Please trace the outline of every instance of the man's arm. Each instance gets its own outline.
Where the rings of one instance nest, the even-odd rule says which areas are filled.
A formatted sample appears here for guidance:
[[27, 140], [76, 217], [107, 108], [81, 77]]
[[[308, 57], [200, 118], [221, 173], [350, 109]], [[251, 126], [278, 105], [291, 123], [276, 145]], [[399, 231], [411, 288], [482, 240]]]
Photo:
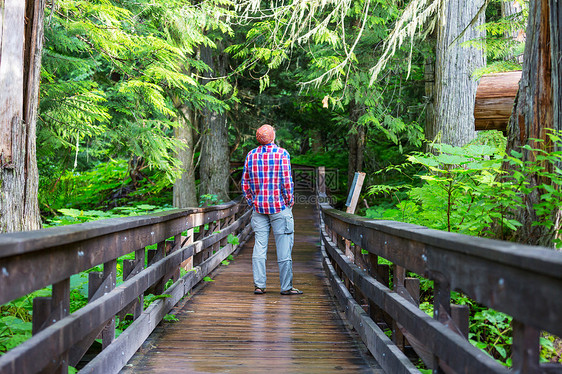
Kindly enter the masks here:
[[248, 157], [246, 157], [243, 170], [241, 185], [244, 196], [247, 202], [250, 206], [253, 206], [253, 201], [254, 199], [252, 191], [250, 185], [250, 178], [248, 169], [249, 167]]
[[294, 205], [294, 186], [292, 178], [290, 159], [288, 152], [285, 152], [282, 157], [281, 163], [282, 191], [283, 198], [286, 206], [291, 207]]

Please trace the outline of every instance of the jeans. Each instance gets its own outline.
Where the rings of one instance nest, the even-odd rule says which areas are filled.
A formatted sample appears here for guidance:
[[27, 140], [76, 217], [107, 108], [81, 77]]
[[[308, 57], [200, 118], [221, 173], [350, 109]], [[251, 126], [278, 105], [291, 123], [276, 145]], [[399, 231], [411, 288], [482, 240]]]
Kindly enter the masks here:
[[254, 211], [252, 215], [251, 224], [255, 234], [255, 244], [253, 250], [252, 263], [254, 282], [255, 287], [266, 288], [266, 267], [267, 251], [270, 228], [271, 227], [274, 233], [277, 253], [281, 291], [290, 290], [292, 287], [293, 276], [292, 267], [292, 249], [294, 241], [294, 222], [291, 208], [287, 207], [280, 212], [268, 215], [259, 213]]

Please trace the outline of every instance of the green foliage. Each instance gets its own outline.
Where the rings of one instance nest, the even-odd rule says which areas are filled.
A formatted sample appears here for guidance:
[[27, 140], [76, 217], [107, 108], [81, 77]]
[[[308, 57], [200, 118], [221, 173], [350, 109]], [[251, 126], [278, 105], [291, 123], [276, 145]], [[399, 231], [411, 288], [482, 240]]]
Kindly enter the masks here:
[[0, 317], [0, 354], [4, 354], [4, 353], [25, 341], [31, 337], [31, 331], [32, 329], [31, 322], [27, 322], [12, 315], [8, 315]]
[[[196, 77], [209, 70], [208, 66], [193, 57], [198, 46], [216, 46], [207, 34], [215, 29], [227, 33], [232, 32], [222, 17], [228, 13], [221, 0], [194, 5], [177, 0], [127, 2], [107, 0], [86, 1], [78, 0], [64, 0], [50, 3], [46, 7], [45, 40], [41, 74], [41, 96], [37, 137], [39, 166], [42, 174], [41, 208], [52, 213], [69, 203], [69, 196], [63, 192], [70, 187], [58, 182], [73, 183], [65, 169], [88, 173], [99, 163], [113, 159], [142, 160], [141, 168], [131, 165], [123, 171], [136, 172], [130, 184], [123, 178], [116, 177], [113, 182], [133, 186], [132, 194], [157, 193], [169, 185], [181, 172], [181, 166], [175, 155], [177, 149], [183, 146], [172, 137], [178, 118], [177, 108], [181, 103], [194, 110], [210, 109], [223, 112], [228, 107], [227, 103], [213, 97], [214, 93], [235, 95], [235, 91], [225, 80], [216, 80], [204, 87]], [[97, 191], [91, 188], [84, 200], [95, 199]], [[137, 186], [138, 171], [141, 179], [150, 179], [144, 186]]]
[[168, 298], [172, 297], [172, 296], [168, 294], [164, 294], [158, 295], [149, 294], [144, 297], [144, 309], [148, 308], [154, 301], [166, 298]]
[[[562, 206], [562, 166], [562, 131], [556, 130], [548, 130], [546, 134], [547, 142], [541, 147], [538, 146], [545, 141], [538, 139], [531, 139], [529, 144], [524, 145], [521, 152], [512, 151], [512, 155], [506, 159], [514, 170], [511, 175], [512, 183], [517, 185], [522, 193], [526, 195], [534, 193], [539, 193], [539, 201], [532, 205], [536, 218], [531, 225], [536, 226], [542, 226], [549, 230], [554, 230], [554, 218]], [[562, 248], [562, 229], [558, 228], [553, 241], [556, 248]]]
[[391, 186], [387, 185], [375, 185], [368, 190], [370, 194], [384, 193], [396, 195], [397, 191], [405, 191], [407, 199], [399, 200], [395, 208], [382, 211], [373, 208], [366, 213], [372, 218], [382, 218], [420, 224], [437, 229], [452, 231], [473, 235], [486, 235], [493, 219], [498, 219], [510, 228], [518, 224], [507, 216], [506, 206], [512, 203], [510, 189], [495, 181], [496, 176], [500, 174], [503, 157], [503, 152], [493, 145], [472, 144], [462, 148], [443, 144], [438, 144], [433, 146], [436, 153], [414, 153], [408, 157], [409, 164], [422, 166], [424, 171], [419, 176], [424, 183], [419, 187], [404, 185]]
[[512, 333], [511, 324], [512, 318], [504, 313], [498, 312], [492, 309], [483, 309], [473, 314], [469, 327], [469, 341], [475, 346], [483, 350], [491, 356], [497, 359], [504, 365], [511, 366], [511, 355]]
[[[483, 139], [461, 148], [442, 144], [433, 145], [435, 153], [414, 153], [407, 158], [410, 164], [423, 166], [424, 170], [418, 177], [425, 182], [419, 188], [405, 184], [399, 185], [382, 184], [371, 186], [368, 191], [369, 195], [384, 194], [394, 196], [397, 201], [393, 209], [377, 206], [369, 209], [366, 214], [369, 218], [388, 219], [420, 224], [428, 227], [472, 235], [504, 238], [509, 236], [522, 225], [513, 216], [514, 210], [524, 206], [525, 196], [536, 192], [540, 192], [540, 201], [532, 206], [536, 215], [533, 225], [553, 229], [553, 217], [562, 205], [562, 178], [559, 166], [562, 161], [562, 152], [557, 151], [562, 138], [558, 132], [549, 132], [547, 136], [551, 151], [525, 145], [522, 150], [529, 154], [528, 159], [523, 161], [523, 152], [515, 152], [510, 156], [506, 156], [503, 151], [505, 140], [488, 138], [489, 144], [479, 144]], [[512, 166], [510, 172], [503, 171], [501, 166], [508, 163]], [[555, 245], [561, 246], [560, 239], [554, 239]], [[541, 140], [531, 140], [537, 145]], [[399, 195], [400, 191], [406, 195]]]
[[[133, 184], [127, 165], [127, 160], [111, 160], [104, 163], [99, 163], [89, 171], [80, 172], [63, 171], [56, 180], [49, 180], [48, 176], [40, 177], [40, 190], [39, 201], [44, 210], [46, 226], [74, 224], [100, 219], [148, 214], [173, 208], [169, 205], [161, 201], [168, 201], [167, 192], [162, 191], [162, 187], [150, 182], [153, 175], [149, 175], [144, 179]], [[158, 205], [154, 205], [146, 202], [152, 202]]]
[[179, 321], [179, 319], [174, 315], [170, 314], [166, 314], [163, 318], [163, 320], [170, 323], [174, 323]]
[[218, 195], [214, 194], [204, 194], [200, 196], [199, 206], [202, 207], [215, 205], [219, 205], [223, 203], [223, 200], [218, 198]]
[[480, 27], [486, 32], [486, 37], [480, 40], [472, 40], [464, 44], [475, 46], [484, 49], [487, 59], [487, 65], [474, 71], [473, 78], [478, 79], [485, 74], [518, 70], [522, 69], [521, 57], [524, 53], [526, 24], [528, 17], [528, 1], [521, 0], [513, 2], [510, 6], [516, 5], [521, 9], [513, 14], [506, 16], [502, 16], [501, 11], [501, 0], [492, 0], [488, 6], [486, 12], [486, 16], [487, 22]]
[[[231, 234], [228, 235], [227, 240], [228, 243], [233, 245], [234, 246], [239, 245], [239, 238], [231, 233]], [[230, 254], [229, 257], [232, 257]]]

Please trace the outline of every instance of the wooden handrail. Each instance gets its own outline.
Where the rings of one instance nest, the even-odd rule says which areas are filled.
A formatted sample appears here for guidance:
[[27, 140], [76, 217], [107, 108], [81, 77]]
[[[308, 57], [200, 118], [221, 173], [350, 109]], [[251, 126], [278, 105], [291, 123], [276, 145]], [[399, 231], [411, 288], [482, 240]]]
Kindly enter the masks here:
[[[507, 373], [506, 369], [474, 347], [460, 335], [462, 329], [452, 312], [454, 306], [450, 305], [450, 290], [458, 290], [480, 303], [514, 317], [513, 368], [522, 372], [539, 372], [546, 369], [538, 365], [539, 331], [543, 330], [562, 337], [562, 253], [548, 249], [439, 231], [416, 225], [391, 221], [373, 220], [335, 210], [319, 197], [322, 245], [325, 256], [325, 269], [351, 320], [356, 322], [356, 327], [379, 362], [386, 362], [386, 372], [417, 372], [405, 363], [399, 352], [394, 360], [384, 358], [383, 352], [389, 354], [388, 348], [380, 349], [385, 336], [372, 319], [389, 324], [399, 337], [405, 336], [428, 367], [439, 365], [444, 372]], [[435, 314], [433, 319], [417, 308], [404, 280], [405, 269], [435, 282], [434, 306]], [[378, 256], [393, 262], [394, 282], [393, 291], [388, 286], [388, 268], [378, 265]], [[344, 238], [354, 243], [355, 264], [343, 253]], [[370, 317], [359, 306], [358, 301], [369, 302]], [[361, 254], [361, 249], [368, 251], [367, 255]]]
[[[0, 357], [0, 373], [66, 372], [68, 364], [75, 365], [98, 335], [102, 333], [104, 359], [93, 359], [85, 372], [118, 372], [169, 310], [201, 280], [244, 242], [252, 231], [249, 225], [250, 213], [245, 202], [234, 201], [222, 205], [157, 213], [145, 216], [111, 219], [29, 232], [0, 235], [0, 304], [53, 284], [53, 298], [35, 298], [34, 303], [34, 337]], [[90, 289], [94, 279], [100, 279], [90, 294], [90, 303], [69, 315], [70, 276], [103, 263], [104, 273], [90, 273]], [[118, 339], [114, 340], [114, 316], [128, 311], [133, 312], [135, 320]], [[122, 284], [116, 287], [116, 262], [118, 258], [135, 251], [135, 260], [126, 260], [128, 269]], [[168, 297], [154, 302], [143, 313], [142, 300], [146, 291], [156, 294], [166, 293]], [[180, 267], [184, 267], [187, 261], [192, 261], [193, 269], [180, 278]], [[239, 237], [240, 245], [234, 245], [226, 242], [229, 233]], [[170, 278], [175, 282], [166, 291], [164, 286]], [[145, 247], [157, 243], [157, 249], [145, 251]], [[144, 268], [145, 254], [148, 254], [148, 266]], [[199, 226], [197, 237], [192, 230]], [[188, 236], [181, 236], [187, 230]]]
[[176, 210], [135, 217], [114, 218], [68, 226], [56, 227], [33, 231], [4, 234], [0, 234], [0, 305], [34, 291], [55, 283], [72, 275], [118, 258], [133, 251], [165, 240], [186, 230], [219, 220], [238, 212], [239, 203], [231, 202], [230, 203], [202, 208]]

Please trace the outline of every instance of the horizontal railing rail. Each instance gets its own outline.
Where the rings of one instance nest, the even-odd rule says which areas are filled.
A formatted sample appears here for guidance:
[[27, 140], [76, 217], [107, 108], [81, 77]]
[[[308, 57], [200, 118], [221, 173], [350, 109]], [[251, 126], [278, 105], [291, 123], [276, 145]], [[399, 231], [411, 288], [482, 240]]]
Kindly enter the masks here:
[[[562, 364], [539, 364], [540, 332], [545, 331], [562, 337], [562, 253], [548, 249], [439, 231], [406, 223], [369, 219], [335, 210], [329, 204], [320, 202], [321, 238], [324, 266], [333, 287], [349, 318], [374, 356], [388, 373], [419, 373], [403, 352], [408, 344], [434, 373], [508, 373], [509, 369], [501, 365], [468, 342], [468, 307], [450, 304], [452, 290], [460, 291], [477, 302], [513, 317], [512, 369], [517, 373], [562, 373]], [[434, 318], [419, 309], [419, 278], [406, 278], [407, 270], [434, 282]], [[392, 342], [381, 329], [381, 325], [392, 329]], [[393, 267], [379, 264], [379, 256], [391, 262]]]
[[[116, 373], [123, 367], [171, 308], [245, 241], [251, 233], [250, 214], [247, 204], [234, 201], [225, 204], [201, 208], [181, 209], [143, 216], [109, 219], [81, 224], [34, 231], [0, 235], [0, 305], [48, 286], [52, 285], [52, 297], [36, 297], [33, 301], [33, 337], [0, 357], [0, 373], [66, 373], [68, 365], [75, 366], [98, 336], [102, 341], [102, 351], [79, 372], [89, 373]], [[103, 271], [88, 273], [88, 304], [70, 314], [70, 276], [89, 270], [103, 264]], [[134, 322], [115, 340], [115, 316], [122, 318], [129, 313]], [[134, 253], [134, 259], [122, 259], [122, 283], [117, 287], [117, 264], [119, 257]], [[166, 296], [158, 298], [143, 311], [144, 295], [149, 293]], [[238, 242], [227, 239], [231, 233], [238, 238]], [[171, 279], [173, 284], [165, 290], [167, 282]], [[146, 248], [156, 244], [155, 250]], [[190, 270], [181, 274], [179, 269]]]

